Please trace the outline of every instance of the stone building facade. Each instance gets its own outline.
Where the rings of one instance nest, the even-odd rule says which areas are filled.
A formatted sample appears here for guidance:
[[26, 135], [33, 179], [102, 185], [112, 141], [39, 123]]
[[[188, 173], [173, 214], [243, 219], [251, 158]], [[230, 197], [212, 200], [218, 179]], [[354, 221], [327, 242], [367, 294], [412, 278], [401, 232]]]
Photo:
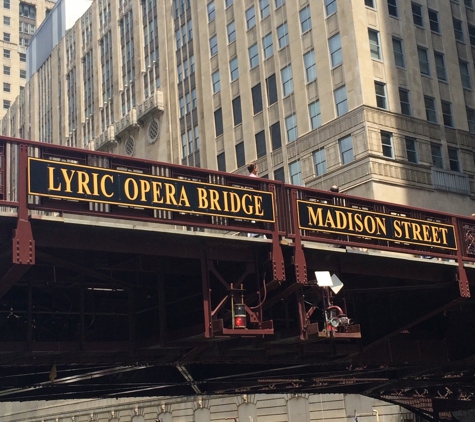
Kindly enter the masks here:
[[76, 22], [33, 75], [2, 121], [1, 134], [232, 172], [246, 173], [246, 163], [258, 160], [261, 176], [322, 189], [336, 183], [344, 193], [463, 214], [472, 214], [475, 194], [475, 104], [474, 87], [475, 8], [472, 0], [361, 0], [348, 2], [344, 0], [149, 0], [95, 0], [85, 14]]

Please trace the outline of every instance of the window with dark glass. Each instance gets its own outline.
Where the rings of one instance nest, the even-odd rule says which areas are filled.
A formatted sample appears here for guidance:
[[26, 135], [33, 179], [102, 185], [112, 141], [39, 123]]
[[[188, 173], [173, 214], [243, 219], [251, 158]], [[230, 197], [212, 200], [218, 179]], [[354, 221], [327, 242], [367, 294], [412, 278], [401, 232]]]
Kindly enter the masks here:
[[406, 136], [405, 139], [406, 153], [408, 162], [416, 164], [418, 164], [418, 159], [416, 143], [416, 139], [411, 137]]
[[235, 126], [242, 123], [241, 103], [240, 96], [237, 97], [232, 100], [233, 112], [233, 116], [234, 124]]
[[265, 135], [265, 131], [259, 131], [255, 136], [255, 137], [257, 156], [259, 158], [266, 155], [266, 146]]
[[441, 168], [443, 169], [443, 165], [442, 150], [440, 145], [435, 144], [431, 144], [431, 150], [432, 162], [434, 167]]
[[239, 168], [245, 165], [245, 157], [244, 142], [241, 142], [235, 145], [236, 159], [237, 167]]
[[285, 176], [284, 169], [282, 166], [281, 168], [275, 169], [274, 172], [274, 180], [278, 181], [286, 183], [285, 182]]
[[429, 19], [430, 27], [431, 31], [438, 33], [440, 33], [440, 27], [439, 23], [438, 12], [430, 9], [428, 9]]
[[453, 20], [454, 32], [455, 38], [457, 41], [464, 42], [464, 35], [463, 30], [462, 21], [459, 20], [454, 18]]
[[421, 5], [416, 3], [412, 3], [412, 10], [413, 20], [414, 24], [423, 27], [424, 25], [423, 18], [422, 7]]
[[217, 162], [218, 170], [221, 171], [225, 172], [226, 170], [225, 157], [225, 153], [223, 152], [217, 155]]
[[389, 15], [397, 18], [398, 16], [397, 4], [397, 0], [387, 0], [388, 10]]
[[268, 104], [269, 106], [277, 102], [278, 100], [277, 92], [276, 75], [274, 74], [269, 76], [266, 80], [267, 95], [268, 99]]
[[449, 147], [448, 150], [448, 154], [449, 160], [450, 170], [458, 172], [461, 172], [461, 168], [460, 166], [458, 150], [457, 148]]
[[260, 83], [252, 87], [252, 93], [253, 109], [255, 115], [263, 110], [262, 97], [261, 85]]
[[409, 91], [405, 89], [401, 88], [399, 88], [399, 95], [400, 101], [401, 113], [408, 116], [411, 116], [411, 109], [410, 104]]
[[217, 137], [223, 134], [223, 126], [222, 109], [220, 108], [214, 112], [215, 128], [216, 137]]
[[281, 133], [280, 122], [278, 122], [270, 126], [271, 140], [272, 146], [272, 150], [277, 150], [275, 149], [281, 148], [282, 144], [281, 137]]
[[392, 133], [383, 131], [381, 131], [381, 141], [383, 156], [390, 158], [394, 158], [393, 148], [392, 137]]
[[426, 116], [428, 121], [433, 123], [437, 123], [437, 115], [435, 106], [435, 102], [434, 98], [429, 97], [425, 96], [424, 99], [426, 112]]
[[452, 116], [451, 103], [446, 101], [441, 101], [442, 112], [444, 124], [446, 126], [453, 127], [453, 120]]

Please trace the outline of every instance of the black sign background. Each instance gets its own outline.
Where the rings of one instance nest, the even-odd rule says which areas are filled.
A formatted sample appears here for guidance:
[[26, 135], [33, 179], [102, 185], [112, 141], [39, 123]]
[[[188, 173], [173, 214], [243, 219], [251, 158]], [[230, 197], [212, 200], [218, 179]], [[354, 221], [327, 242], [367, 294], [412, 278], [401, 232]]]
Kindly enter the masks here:
[[[355, 208], [350, 208], [315, 202], [310, 202], [298, 200], [298, 216], [300, 229], [372, 238], [410, 244], [427, 246], [444, 249], [457, 250], [455, 230], [454, 226], [441, 223], [367, 211]], [[369, 231], [364, 228], [360, 231], [356, 231], [355, 214], [360, 215], [361, 222], [368, 218], [373, 230]], [[321, 208], [320, 225], [310, 225], [309, 208], [315, 213]], [[385, 234], [376, 225], [372, 223], [377, 219], [384, 220]], [[334, 224], [329, 226], [325, 224], [329, 213], [330, 219]], [[424, 228], [429, 235], [430, 240], [424, 240]], [[351, 212], [352, 224], [350, 230], [349, 217]], [[417, 230], [420, 236], [414, 235]], [[446, 244], [441, 241], [445, 238]], [[343, 223], [346, 217], [346, 224]]]
[[[273, 193], [258, 190], [196, 182], [185, 180], [79, 165], [56, 161], [38, 159], [29, 157], [28, 176], [28, 182], [29, 194], [56, 198], [149, 208], [243, 219], [265, 222], [275, 222]], [[163, 203], [153, 202], [152, 188], [146, 192], [141, 187], [150, 185], [154, 182], [162, 184], [161, 196]], [[78, 182], [78, 172], [82, 172], [83, 181], [87, 177], [89, 194]], [[129, 185], [129, 192], [137, 192], [137, 198], [131, 199], [125, 192], [125, 185]], [[69, 192], [65, 189], [66, 185], [62, 168], [71, 180]], [[172, 195], [166, 195], [166, 189], [175, 191], [174, 200], [166, 202]], [[212, 197], [216, 199], [213, 206]], [[182, 198], [186, 195], [186, 201]]]

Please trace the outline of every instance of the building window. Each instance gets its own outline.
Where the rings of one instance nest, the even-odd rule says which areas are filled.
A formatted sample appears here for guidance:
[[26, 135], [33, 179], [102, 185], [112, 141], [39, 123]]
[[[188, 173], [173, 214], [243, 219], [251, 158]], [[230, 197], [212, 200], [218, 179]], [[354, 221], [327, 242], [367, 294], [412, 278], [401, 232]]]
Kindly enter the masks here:
[[3, 35], [3, 41], [8, 42], [10, 42], [11, 36], [11, 34], [6, 32], [4, 32]]
[[3, 7], [6, 9], [10, 9], [11, 5], [10, 4], [10, 0], [4, 0], [3, 3]]
[[217, 137], [223, 134], [223, 126], [222, 109], [220, 108], [214, 112], [215, 128], [216, 137]]
[[370, 29], [368, 30], [370, 47], [371, 56], [373, 59], [377, 59], [380, 60], [381, 58], [381, 54], [379, 36], [379, 32]]
[[411, 137], [405, 137], [405, 141], [407, 160], [411, 163], [418, 164], [418, 159], [416, 143], [416, 139]]
[[6, 16], [4, 16], [3, 19], [3, 24], [6, 26], [10, 26], [11, 24], [11, 18]]
[[275, 7], [276, 9], [284, 5], [285, 4], [285, 0], [275, 0]]
[[261, 131], [255, 135], [256, 149], [258, 158], [265, 156], [267, 152], [266, 152], [265, 131]]
[[449, 160], [450, 170], [457, 172], [461, 172], [461, 169], [459, 159], [458, 151], [456, 148], [450, 147], [448, 149], [448, 154]]
[[385, 109], [387, 109], [386, 88], [386, 84], [379, 82], [375, 82], [375, 87], [376, 99], [377, 107]]
[[180, 97], [179, 100], [179, 111], [180, 118], [184, 116], [185, 114], [185, 104], [184, 97]]
[[233, 112], [234, 127], [242, 123], [242, 118], [241, 105], [240, 96], [237, 97], [232, 100]]
[[451, 102], [441, 101], [442, 112], [444, 125], [449, 127], [453, 127], [453, 121], [452, 117]]
[[3, 85], [3, 91], [5, 92], [9, 92], [7, 93], [11, 92], [11, 84], [9, 83], [4, 82]]
[[440, 33], [440, 29], [438, 16], [438, 12], [430, 9], [428, 9], [429, 19], [430, 27], [431, 31], [438, 33]]
[[340, 34], [338, 33], [330, 38], [329, 41], [329, 46], [331, 58], [332, 67], [336, 67], [342, 63], [342, 55], [340, 38]]
[[209, 2], [207, 6], [208, 18], [208, 22], [210, 22], [214, 20], [216, 16], [214, 0], [210, 2]]
[[299, 11], [301, 27], [302, 34], [312, 29], [311, 15], [310, 12], [310, 5]]
[[375, 8], [374, 1], [375, 0], [365, 0], [364, 3], [365, 1], [365, 6], [373, 8]]
[[244, 142], [241, 142], [237, 144], [236, 143], [235, 148], [236, 157], [237, 167], [239, 168], [245, 165], [245, 157]]
[[225, 8], [226, 8], [230, 7], [233, 3], [233, 0], [225, 0]]
[[315, 174], [316, 176], [320, 176], [326, 173], [327, 172], [326, 161], [326, 157], [325, 150], [326, 149], [322, 148], [313, 153], [313, 155], [315, 166]]
[[439, 80], [446, 81], [447, 79], [446, 71], [445, 66], [445, 62], [444, 55], [440, 53], [436, 52], [434, 52], [434, 57], [436, 66], [436, 70], [437, 76]]
[[388, 7], [388, 11], [389, 15], [397, 18], [398, 17], [397, 4], [397, 0], [387, 0]]
[[3, 108], [5, 109], [9, 109], [11, 104], [12, 103], [8, 100], [3, 100]]
[[469, 25], [468, 26], [470, 42], [471, 46], [475, 46], [475, 26]]
[[457, 41], [464, 42], [464, 36], [463, 32], [462, 21], [458, 20], [454, 18], [453, 20], [454, 32], [455, 38]]
[[337, 116], [340, 116], [348, 112], [348, 108], [347, 97], [346, 88], [347, 87], [343, 86], [334, 91], [334, 95], [336, 108]]
[[246, 13], [247, 30], [251, 29], [252, 28], [256, 25], [255, 13], [255, 9], [254, 6], [253, 6], [246, 10], [245, 15]]
[[443, 169], [443, 165], [442, 150], [440, 145], [435, 144], [431, 144], [431, 150], [432, 162], [434, 167]]
[[434, 98], [429, 97], [425, 96], [424, 98], [426, 113], [427, 121], [434, 123], [437, 123], [437, 115], [435, 106], [435, 102]]
[[290, 183], [294, 185], [303, 185], [302, 180], [302, 176], [300, 159], [289, 164], [289, 169]]
[[337, 10], [337, 5], [336, 0], [325, 0], [325, 5], [326, 15], [329, 16], [336, 12]]
[[235, 26], [235, 22], [233, 21], [227, 25], [227, 31], [228, 39], [228, 43], [235, 41], [236, 37]]
[[466, 109], [468, 125], [470, 133], [475, 133], [475, 110], [471, 109], [467, 107]]
[[259, 0], [260, 10], [261, 15], [261, 19], [265, 19], [266, 17], [270, 15], [270, 0]]
[[276, 78], [275, 74], [273, 74], [266, 79], [266, 86], [267, 90], [268, 104], [269, 106], [277, 102], [278, 98], [277, 93], [277, 89]]
[[318, 100], [309, 104], [309, 113], [311, 124], [311, 129], [313, 130], [321, 126], [321, 115], [320, 104]]
[[226, 172], [225, 157], [225, 153], [223, 152], [217, 155], [217, 163], [218, 171]]
[[219, 70], [212, 74], [212, 78], [213, 94], [219, 92], [220, 90], [220, 77]]
[[422, 7], [421, 5], [416, 3], [412, 3], [412, 10], [413, 20], [414, 24], [420, 26], [420, 27], [424, 27], [423, 18]]
[[346, 137], [339, 140], [339, 145], [341, 161], [342, 165], [344, 165], [353, 161], [354, 159], [353, 148], [352, 139], [351, 135]]
[[272, 33], [270, 33], [263, 37], [262, 42], [263, 47], [264, 59], [266, 59], [274, 54], [273, 45]]
[[282, 143], [281, 138], [281, 133], [280, 122], [278, 122], [270, 126], [272, 149], [275, 150], [279, 148], [281, 148]]
[[430, 75], [430, 70], [428, 56], [427, 49], [418, 46], [417, 51], [418, 49], [418, 54], [420, 69], [421, 74], [426, 75]]
[[399, 88], [399, 96], [400, 100], [401, 114], [409, 116], [411, 116], [411, 108], [410, 104], [409, 91], [405, 89]]
[[5, 66], [4, 64], [3, 69], [3, 74], [6, 75], [10, 75], [11, 73], [11, 67], [9, 66]]
[[238, 58], [236, 57], [230, 61], [230, 73], [231, 81], [234, 81], [238, 79], [239, 75], [238, 62]]
[[210, 55], [213, 56], [218, 53], [218, 48], [217, 37], [215, 34], [214, 36], [210, 38], [209, 42], [210, 48]]
[[257, 43], [249, 47], [248, 51], [249, 55], [250, 67], [252, 69], [257, 66], [259, 65], [258, 46], [258, 44]]
[[279, 49], [283, 48], [289, 44], [288, 27], [286, 22], [285, 22], [277, 28], [277, 32], [279, 41]]
[[274, 172], [274, 180], [279, 181], [285, 183], [285, 176], [284, 169], [282, 166], [281, 168], [275, 169]]
[[3, 49], [3, 58], [10, 59], [11, 57], [11, 50], [7, 49]]
[[472, 8], [473, 8], [473, 0], [466, 0], [464, 1], [465, 5], [466, 6]]
[[459, 61], [460, 71], [461, 76], [462, 86], [467, 89], [471, 89], [472, 88], [471, 81], [470, 72], [468, 63], [463, 61]]
[[392, 38], [393, 49], [395, 62], [396, 66], [401, 68], [405, 68], [405, 64], [404, 53], [403, 47], [402, 40], [396, 38]]
[[394, 158], [393, 148], [392, 139], [392, 133], [381, 131], [381, 141], [383, 156], [390, 158]]
[[315, 56], [315, 52], [316, 51], [312, 50], [304, 54], [304, 61], [306, 72], [306, 79], [307, 83], [311, 82], [317, 78], [317, 73]]
[[287, 96], [294, 92], [293, 85], [292, 68], [290, 64], [289, 65], [282, 69], [281, 70], [281, 75], [283, 90], [283, 94], [285, 98]]
[[26, 70], [24, 69], [20, 69], [19, 74], [21, 79], [26, 79]]
[[253, 109], [255, 115], [263, 110], [262, 97], [261, 85], [260, 83], [251, 88], [252, 93]]
[[290, 115], [285, 118], [287, 137], [287, 142], [289, 143], [294, 141], [298, 138], [298, 134], [297, 121], [295, 113], [291, 115]]

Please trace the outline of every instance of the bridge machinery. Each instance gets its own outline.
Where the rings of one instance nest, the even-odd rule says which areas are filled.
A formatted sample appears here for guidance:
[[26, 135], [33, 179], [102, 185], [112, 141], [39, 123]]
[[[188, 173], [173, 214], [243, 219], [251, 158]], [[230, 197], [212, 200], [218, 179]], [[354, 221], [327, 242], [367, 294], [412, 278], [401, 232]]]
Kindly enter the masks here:
[[274, 181], [0, 137], [0, 238], [3, 246], [0, 261], [0, 399], [6, 401], [40, 399], [275, 392], [350, 393], [363, 394], [401, 405], [431, 420], [455, 420], [451, 411], [475, 408], [475, 314], [469, 288], [475, 281], [475, 220], [469, 218], [288, 185]]

